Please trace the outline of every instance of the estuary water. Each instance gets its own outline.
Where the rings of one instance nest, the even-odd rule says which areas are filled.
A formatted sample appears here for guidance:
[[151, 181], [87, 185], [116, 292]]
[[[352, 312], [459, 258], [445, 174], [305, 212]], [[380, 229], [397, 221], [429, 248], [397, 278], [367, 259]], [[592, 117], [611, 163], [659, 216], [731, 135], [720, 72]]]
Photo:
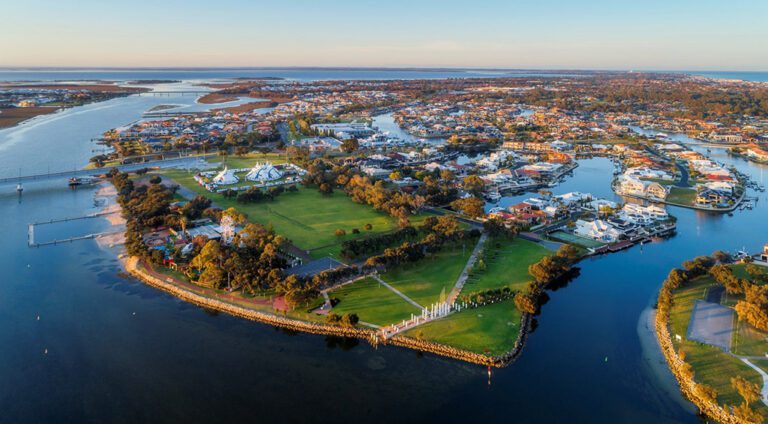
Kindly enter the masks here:
[[[676, 237], [581, 262], [581, 274], [566, 287], [552, 293], [520, 359], [509, 367], [492, 372], [490, 382], [485, 368], [398, 348], [373, 348], [365, 343], [287, 332], [257, 323], [205, 311], [122, 275], [115, 254], [91, 241], [37, 248], [27, 248], [27, 223], [94, 212], [94, 188], [67, 189], [62, 182], [28, 187], [20, 199], [11, 186], [0, 187], [0, 270], [0, 361], [2, 422], [161, 422], [258, 421], [463, 422], [699, 422], [659, 363], [658, 353], [644, 346], [640, 316], [653, 302], [662, 280], [671, 268], [691, 257], [720, 249], [757, 251], [768, 239], [767, 200], [762, 193], [755, 209], [719, 216], [675, 207], [669, 211], [679, 219]], [[92, 154], [89, 139], [112, 127], [127, 124], [155, 104], [191, 102], [189, 97], [156, 98], [135, 96], [74, 109], [0, 134], [0, 167], [7, 169], [83, 166]], [[605, 159], [586, 159], [554, 193], [577, 190], [610, 198], [611, 162]], [[722, 149], [712, 149], [716, 160], [732, 163], [765, 185], [764, 167], [728, 157]], [[94, 220], [75, 223], [60, 231], [87, 233], [103, 229], [104, 222]]]

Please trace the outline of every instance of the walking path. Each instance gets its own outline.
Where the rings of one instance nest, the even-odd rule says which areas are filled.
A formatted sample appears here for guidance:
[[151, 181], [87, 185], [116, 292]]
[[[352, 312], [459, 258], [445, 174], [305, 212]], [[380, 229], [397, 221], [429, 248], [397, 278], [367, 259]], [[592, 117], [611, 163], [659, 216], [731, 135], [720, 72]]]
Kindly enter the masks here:
[[372, 278], [376, 280], [390, 290], [411, 304], [420, 310], [425, 308], [414, 301], [398, 290], [393, 287], [389, 284], [382, 280], [379, 276], [374, 274]]
[[470, 270], [476, 261], [477, 257], [488, 237], [488, 233], [483, 233], [479, 239], [475, 247], [462, 272], [458, 278], [453, 288], [449, 294], [447, 300], [448, 305], [453, 305], [460, 293], [468, 277]]

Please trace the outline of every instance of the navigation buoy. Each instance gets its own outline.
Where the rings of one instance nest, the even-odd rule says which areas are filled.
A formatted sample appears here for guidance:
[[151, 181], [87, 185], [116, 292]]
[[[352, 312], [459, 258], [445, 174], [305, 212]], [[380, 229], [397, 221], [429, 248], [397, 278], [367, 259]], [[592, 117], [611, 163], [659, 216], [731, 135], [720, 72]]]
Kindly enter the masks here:
[[604, 362], [606, 362], [607, 364], [608, 360], [608, 357], [606, 356], [604, 360]]

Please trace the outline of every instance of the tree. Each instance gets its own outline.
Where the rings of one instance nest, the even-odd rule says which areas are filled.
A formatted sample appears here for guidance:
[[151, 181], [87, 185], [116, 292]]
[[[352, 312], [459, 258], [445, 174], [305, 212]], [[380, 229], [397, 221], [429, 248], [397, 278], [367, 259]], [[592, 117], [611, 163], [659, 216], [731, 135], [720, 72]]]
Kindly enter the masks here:
[[514, 301], [517, 309], [523, 313], [534, 314], [538, 311], [538, 302], [536, 298], [533, 294], [517, 293], [515, 296]]
[[480, 198], [476, 197], [470, 197], [466, 198], [458, 199], [450, 203], [451, 207], [459, 211], [472, 218], [482, 217], [485, 213], [484, 208], [485, 204]]
[[221, 245], [217, 240], [209, 240], [205, 245], [197, 256], [191, 261], [190, 265], [199, 271], [203, 271], [210, 264], [221, 260], [223, 253]]
[[364, 229], [367, 231], [371, 231], [373, 227], [372, 224], [368, 223], [364, 225]]
[[162, 178], [161, 177], [157, 175], [154, 175], [149, 178], [149, 183], [155, 185], [159, 184], [162, 182]]
[[400, 180], [402, 177], [401, 173], [398, 171], [394, 171], [389, 174], [389, 179], [394, 181], [395, 180]]
[[578, 261], [580, 255], [578, 250], [570, 244], [565, 244], [560, 247], [556, 253], [556, 256], [563, 259], [567, 264], [573, 264]]
[[334, 231], [334, 235], [337, 237], [341, 237], [346, 235], [346, 231], [343, 229], [337, 229]]
[[476, 175], [470, 175], [463, 178], [463, 186], [464, 190], [476, 196], [480, 196], [483, 191], [485, 186], [485, 182], [481, 178]]
[[324, 195], [330, 195], [333, 193], [333, 189], [331, 185], [327, 183], [321, 183], [319, 187], [319, 191]]
[[744, 400], [745, 404], [749, 405], [757, 401], [761, 398], [761, 390], [758, 385], [747, 380], [743, 377], [739, 375], [731, 378], [731, 384], [733, 388], [737, 391]]
[[341, 149], [342, 151], [347, 153], [351, 153], [359, 149], [359, 143], [357, 139], [351, 138], [352, 139], [347, 139], [342, 141], [341, 145]]
[[359, 317], [357, 316], [358, 315], [353, 313], [349, 313], [344, 315], [341, 319], [341, 323], [343, 326], [352, 328], [356, 326], [356, 325], [359, 321]]
[[231, 218], [236, 225], [243, 225], [248, 222], [247, 215], [239, 211], [232, 207], [230, 207], [222, 212], [222, 217], [227, 216]]

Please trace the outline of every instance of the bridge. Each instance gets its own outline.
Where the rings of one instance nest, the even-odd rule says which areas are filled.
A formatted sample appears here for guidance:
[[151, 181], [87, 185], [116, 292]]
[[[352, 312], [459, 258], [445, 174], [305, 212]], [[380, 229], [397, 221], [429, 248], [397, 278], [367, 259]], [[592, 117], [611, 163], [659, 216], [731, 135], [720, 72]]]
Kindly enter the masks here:
[[55, 172], [0, 178], [0, 185], [7, 184], [17, 184], [21, 183], [59, 179], [66, 179], [74, 177], [92, 177], [109, 173], [112, 169], [116, 169], [122, 172], [130, 172], [139, 170], [145, 168], [166, 168], [195, 165], [198, 161], [217, 155], [213, 154], [204, 155], [180, 157], [169, 159], [140, 162], [100, 168], [72, 170], [72, 171]]
[[137, 95], [142, 96], [174, 96], [201, 95], [207, 94], [213, 92], [210, 90], [183, 90], [179, 91], [152, 91], [137, 93]]

